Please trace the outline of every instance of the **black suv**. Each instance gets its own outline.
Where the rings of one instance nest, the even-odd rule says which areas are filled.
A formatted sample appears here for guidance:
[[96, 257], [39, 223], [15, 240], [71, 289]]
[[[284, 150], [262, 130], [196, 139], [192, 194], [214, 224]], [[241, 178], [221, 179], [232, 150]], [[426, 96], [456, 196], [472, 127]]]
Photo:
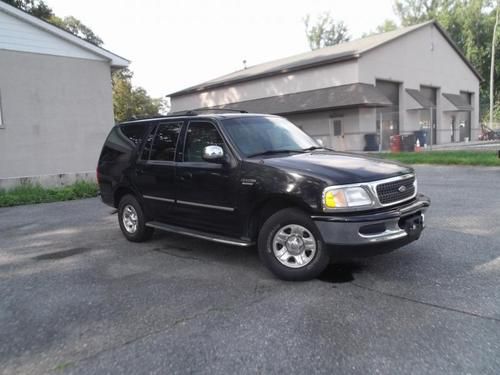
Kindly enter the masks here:
[[413, 168], [398, 164], [353, 154], [335, 152], [322, 146], [287, 120], [279, 116], [239, 113], [207, 114], [189, 112], [181, 115], [131, 121], [117, 125], [111, 131], [105, 143], [98, 163], [97, 174], [103, 202], [117, 208], [120, 228], [128, 240], [137, 242], [149, 239], [155, 228], [236, 246], [257, 246], [262, 261], [278, 277], [289, 280], [304, 280], [317, 277], [332, 259], [349, 258], [391, 251], [418, 239], [424, 226], [424, 213], [431, 201], [417, 191], [417, 182]]

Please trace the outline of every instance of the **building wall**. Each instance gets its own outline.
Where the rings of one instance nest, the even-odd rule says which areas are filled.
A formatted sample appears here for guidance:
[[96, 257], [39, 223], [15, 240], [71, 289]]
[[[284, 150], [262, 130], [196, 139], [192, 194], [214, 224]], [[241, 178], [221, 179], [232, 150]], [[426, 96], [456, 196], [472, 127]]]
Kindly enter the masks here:
[[420, 115], [418, 111], [406, 111], [414, 103], [405, 90], [406, 88], [419, 89], [421, 85], [430, 86], [438, 88], [437, 109], [438, 130], [437, 135], [438, 144], [450, 142], [451, 136], [451, 119], [452, 113], [444, 112], [447, 99], [443, 97], [441, 93], [448, 93], [459, 94], [461, 90], [473, 93], [472, 138], [476, 139], [479, 132], [479, 80], [439, 31], [434, 25], [430, 25], [410, 33], [385, 45], [363, 54], [359, 60], [359, 78], [361, 82], [375, 84], [375, 79], [380, 79], [401, 82], [402, 95], [400, 97], [400, 129], [402, 133], [420, 129], [419, 121]]
[[247, 82], [231, 85], [198, 93], [171, 98], [172, 112], [213, 106], [261, 98], [335, 86], [358, 82], [358, 70], [356, 61], [354, 60], [325, 66], [284, 74]]
[[61, 56], [83, 58], [93, 60], [105, 61], [105, 59], [96, 55], [86, 50], [47, 32], [43, 32], [38, 28], [24, 21], [0, 11], [0, 50], [9, 50], [25, 52], [41, 53]]
[[[360, 109], [345, 109], [343, 110], [337, 110], [298, 114], [286, 115], [285, 117], [298, 126], [316, 140], [321, 140], [324, 146], [333, 148], [337, 150], [343, 150], [362, 151], [365, 146], [362, 125], [366, 123], [362, 120], [366, 113], [374, 112], [373, 108], [366, 110]], [[342, 134], [339, 136], [334, 136], [332, 124], [332, 120], [340, 120], [342, 125]]]
[[42, 176], [74, 174], [79, 173], [84, 176], [95, 174], [95, 168], [101, 147], [109, 130], [114, 124], [113, 114], [110, 69], [109, 63], [93, 60], [0, 50], [0, 90], [3, 124], [0, 130], [0, 182], [4, 179], [32, 176]]

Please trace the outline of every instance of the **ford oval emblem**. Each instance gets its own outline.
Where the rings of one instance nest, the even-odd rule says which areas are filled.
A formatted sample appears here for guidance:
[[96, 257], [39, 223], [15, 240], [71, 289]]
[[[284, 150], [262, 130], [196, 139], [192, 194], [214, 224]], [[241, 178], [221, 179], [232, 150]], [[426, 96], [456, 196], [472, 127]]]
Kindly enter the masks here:
[[406, 186], [402, 185], [398, 188], [399, 193], [400, 192], [403, 193], [407, 190]]

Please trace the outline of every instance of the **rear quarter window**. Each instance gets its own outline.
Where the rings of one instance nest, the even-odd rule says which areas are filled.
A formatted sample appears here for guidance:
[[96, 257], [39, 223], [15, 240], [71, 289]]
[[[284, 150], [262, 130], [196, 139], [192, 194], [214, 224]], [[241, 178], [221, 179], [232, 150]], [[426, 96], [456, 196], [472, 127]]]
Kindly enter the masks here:
[[133, 124], [129, 125], [123, 125], [114, 127], [108, 136], [102, 150], [100, 158], [100, 162], [123, 162], [128, 161], [133, 152], [139, 147], [143, 141], [145, 132], [147, 129], [147, 125], [143, 124]]

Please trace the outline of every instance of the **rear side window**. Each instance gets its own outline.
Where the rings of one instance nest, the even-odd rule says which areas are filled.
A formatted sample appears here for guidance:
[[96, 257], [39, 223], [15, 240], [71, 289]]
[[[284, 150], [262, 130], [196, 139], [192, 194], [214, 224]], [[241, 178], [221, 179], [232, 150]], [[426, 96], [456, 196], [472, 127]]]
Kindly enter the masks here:
[[176, 123], [160, 123], [157, 130], [151, 149], [149, 159], [159, 161], [174, 161], [175, 157], [176, 147], [182, 126], [182, 122], [178, 122]]
[[138, 146], [142, 143], [147, 126], [143, 124], [131, 124], [129, 125], [124, 125], [120, 126], [120, 128], [123, 134], [133, 143], [137, 146]]

